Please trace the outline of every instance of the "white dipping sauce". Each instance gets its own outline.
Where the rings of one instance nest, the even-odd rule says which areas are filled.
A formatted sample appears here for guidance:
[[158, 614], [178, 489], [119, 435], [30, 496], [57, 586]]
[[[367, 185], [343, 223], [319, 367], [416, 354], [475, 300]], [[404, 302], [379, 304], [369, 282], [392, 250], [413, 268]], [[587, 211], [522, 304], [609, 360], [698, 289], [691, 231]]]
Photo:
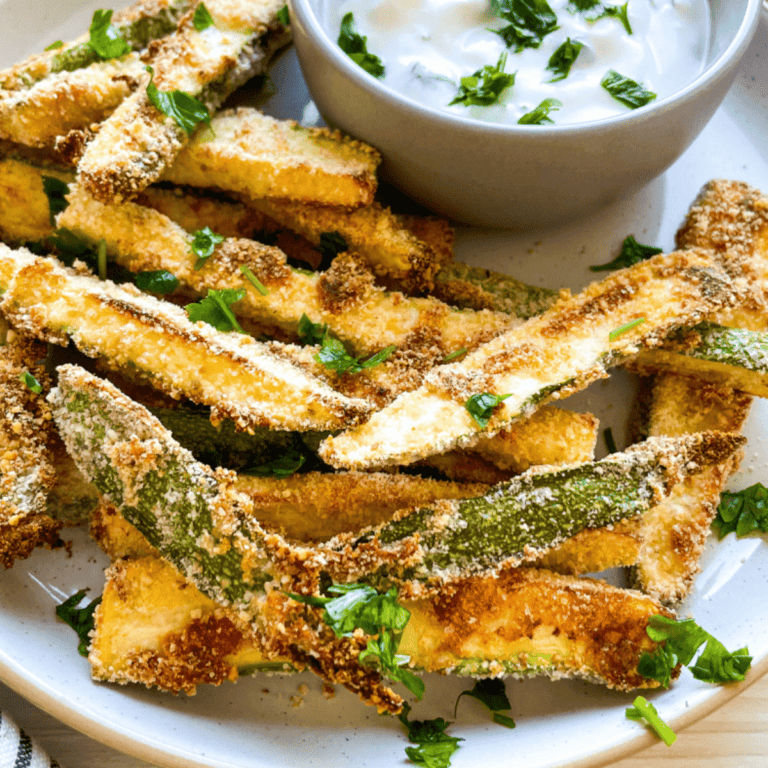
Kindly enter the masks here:
[[[383, 81], [392, 89], [425, 106], [479, 120], [512, 124], [547, 98], [558, 99], [564, 105], [549, 117], [557, 124], [589, 122], [629, 112], [629, 108], [616, 101], [599, 83], [610, 69], [637, 82], [662, 100], [692, 82], [702, 71], [707, 54], [710, 31], [710, 12], [707, 0], [629, 0], [628, 13], [633, 33], [629, 36], [619, 18], [604, 18], [590, 24], [583, 13], [570, 13], [567, 0], [550, 0], [549, 5], [558, 17], [559, 29], [547, 35], [538, 49], [509, 50], [504, 72], [517, 74], [514, 86], [503, 92], [497, 104], [486, 106], [447, 105], [456, 96], [460, 80], [485, 66], [495, 66], [506, 47], [502, 38], [488, 29], [500, 29], [509, 23], [492, 13], [489, 0], [344, 0], [324, 6], [329, 35], [336, 41], [343, 16], [352, 11], [356, 31], [367, 38], [367, 51], [380, 57], [386, 69]], [[546, 69], [550, 57], [567, 38], [584, 44], [566, 79], [549, 84], [554, 74]]]

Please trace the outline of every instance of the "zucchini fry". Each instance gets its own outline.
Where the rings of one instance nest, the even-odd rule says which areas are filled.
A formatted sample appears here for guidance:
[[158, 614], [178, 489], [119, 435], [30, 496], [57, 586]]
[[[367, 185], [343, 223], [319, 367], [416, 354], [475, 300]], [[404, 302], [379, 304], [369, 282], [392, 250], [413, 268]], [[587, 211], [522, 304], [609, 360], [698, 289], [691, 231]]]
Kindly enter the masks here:
[[[459, 447], [473, 447], [483, 434], [494, 434], [551, 400], [562, 398], [607, 375], [606, 369], [630, 358], [643, 349], [658, 347], [675, 328], [694, 325], [714, 311], [735, 301], [732, 283], [704, 251], [681, 251], [660, 256], [614, 273], [570, 299], [561, 301], [540, 315], [480, 346], [461, 361], [431, 370], [418, 390], [407, 392], [361, 426], [324, 441], [319, 455], [332, 466], [356, 469], [408, 463]], [[464, 406], [470, 398], [484, 393], [508, 397], [495, 408], [485, 431]]]
[[345, 398], [321, 382], [268, 351], [266, 346], [243, 334], [223, 333], [204, 323], [192, 324], [182, 309], [139, 292], [131, 286], [119, 287], [55, 265], [52, 260], [36, 257], [23, 249], [14, 251], [0, 244], [0, 286], [4, 291], [0, 309], [23, 332], [54, 343], [67, 345], [71, 337], [80, 350], [91, 357], [100, 357], [113, 367], [130, 367], [150, 378], [154, 385], [176, 398], [183, 394], [195, 402], [210, 406], [214, 423], [230, 417], [240, 429], [248, 430], [258, 426], [303, 431], [311, 429], [336, 429], [367, 414], [371, 407], [366, 402]]
[[[664, 602], [676, 602], [687, 594], [699, 569], [699, 560], [725, 483], [737, 466], [741, 455], [737, 454], [722, 463], [714, 465], [699, 475], [689, 478], [673, 490], [668, 499], [652, 509], [643, 517], [640, 532], [641, 544], [633, 573], [636, 581], [645, 592]], [[649, 424], [649, 434], [679, 436], [703, 430], [715, 429], [738, 433], [741, 429], [751, 402], [751, 397], [727, 388], [720, 388], [683, 375], [662, 374], [654, 382]]]
[[412, 583], [413, 595], [426, 593], [436, 583], [494, 571], [503, 563], [516, 565], [587, 527], [598, 527], [640, 514], [664, 497], [674, 485], [733, 454], [745, 441], [738, 436], [705, 433], [678, 439], [657, 438], [599, 462], [525, 473], [479, 497], [460, 500], [443, 499], [419, 508], [404, 510], [382, 526], [338, 537], [314, 549], [291, 546], [280, 536], [265, 533], [258, 523], [253, 499], [239, 492], [233, 476], [222, 471], [215, 472], [195, 461], [147, 411], [106, 383], [76, 367], [60, 367], [59, 387], [52, 395], [54, 414], [66, 446], [82, 471], [160, 553], [214, 600], [247, 608], [251, 598], [268, 579], [267, 571], [323, 569], [343, 581], [357, 578]]
[[[45, 356], [45, 347], [34, 342], [16, 341], [0, 346], [0, 394], [4, 407], [0, 416], [0, 562], [6, 569], [11, 567], [16, 559], [25, 559], [38, 546], [54, 547], [62, 544], [59, 534], [64, 522], [52, 519], [48, 514], [48, 496], [55, 486], [56, 474], [48, 452], [55, 430], [49, 407], [45, 401], [50, 382], [41, 363]], [[24, 380], [25, 375], [31, 376], [30, 385], [42, 387], [40, 392], [34, 392]]]
[[685, 332], [674, 334], [664, 349], [642, 352], [628, 367], [642, 374], [665, 371], [694, 377], [713, 385], [740, 391], [754, 396], [768, 397], [768, 333], [749, 330], [745, 328], [731, 328], [704, 322]]
[[[151, 41], [171, 32], [176, 28], [182, 15], [194, 5], [190, 0], [139, 0], [128, 7], [115, 13], [110, 22], [123, 40], [136, 52], [146, 48]], [[99, 61], [98, 55], [89, 42], [89, 35], [83, 35], [74, 41], [59, 48], [32, 55], [26, 60], [0, 72], [0, 99], [3, 91], [25, 90], [53, 74], [64, 72], [73, 72]]]
[[[199, 32], [193, 25], [191, 13], [183, 18], [177, 31], [155, 42], [151, 51], [151, 64], [154, 69], [154, 85], [162, 92], [180, 90], [199, 100], [210, 110], [217, 109], [229, 94], [251, 77], [263, 71], [272, 53], [289, 40], [289, 33], [278, 20], [278, 13], [284, 4], [283, 0], [209, 0], [206, 6], [215, 20], [215, 24]], [[109, 118], [102, 123], [96, 136], [87, 146], [78, 166], [78, 179], [94, 197], [105, 202], [133, 197], [157, 179], [177, 155], [186, 139], [185, 133], [175, 120], [163, 113], [150, 102], [146, 90], [150, 75], [145, 75], [139, 88], [121, 104]]]
[[292, 121], [279, 121], [248, 107], [219, 113], [211, 122], [214, 138], [199, 133], [184, 147], [162, 177], [166, 180], [178, 184], [201, 188], [212, 187], [252, 198], [282, 198], [313, 204], [355, 207], [372, 204], [376, 185], [376, 169], [380, 161], [379, 153], [367, 145], [326, 129], [305, 128]]
[[[356, 355], [370, 355], [389, 345], [405, 346], [414, 334], [426, 332], [438, 358], [458, 349], [473, 347], [509, 326], [514, 320], [501, 313], [458, 311], [432, 298], [410, 298], [398, 293], [391, 294], [373, 285], [373, 276], [350, 255], [337, 258], [334, 267], [325, 273], [309, 273], [289, 268], [281, 250], [242, 239], [228, 239], [218, 245], [215, 252], [200, 269], [195, 269], [197, 259], [191, 252], [192, 236], [162, 214], [134, 203], [102, 204], [92, 198], [78, 185], [68, 195], [69, 204], [57, 220], [57, 224], [94, 243], [105, 238], [108, 252], [121, 265], [134, 271], [166, 269], [200, 295], [208, 289], [246, 288], [247, 293], [238, 305], [238, 312], [263, 326], [277, 328], [295, 338], [301, 317], [305, 314], [314, 322], [328, 325], [332, 333], [353, 346]], [[247, 281], [239, 269], [247, 265], [269, 292], [265, 295]]]
[[339, 207], [311, 205], [294, 201], [263, 199], [248, 201], [251, 205], [279, 224], [301, 235], [314, 245], [319, 245], [322, 233], [339, 232], [350, 248], [360, 255], [377, 276], [398, 281], [406, 292], [420, 292], [432, 288], [436, 274], [450, 255], [444, 249], [436, 250], [412, 234], [389, 209], [376, 202], [364, 207], [351, 210]]
[[124, 58], [95, 63], [72, 72], [62, 71], [48, 76], [26, 90], [0, 92], [0, 138], [33, 147], [51, 147], [58, 138], [107, 119], [130, 94], [138, 87], [144, 76], [144, 65], [137, 54], [130, 54]]
[[[445, 596], [402, 603], [412, 613], [398, 651], [411, 656], [410, 666], [423, 670], [487, 676], [511, 675], [524, 678], [543, 673], [555, 678], [580, 677], [621, 690], [656, 686], [656, 682], [638, 676], [637, 665], [643, 651], [652, 652], [656, 647], [644, 630], [650, 615], [672, 615], [649, 597], [587, 579], [570, 579], [536, 569], [507, 570], [496, 579], [468, 579]], [[290, 672], [298, 668], [287, 659], [269, 658], [259, 635], [251, 631], [233, 611], [216, 605], [160, 558], [152, 555], [116, 561], [107, 572], [107, 582], [99, 608], [89, 654], [94, 679], [123, 683], [134, 682], [175, 692], [194, 693], [197, 684], [216, 684], [255, 672]]]

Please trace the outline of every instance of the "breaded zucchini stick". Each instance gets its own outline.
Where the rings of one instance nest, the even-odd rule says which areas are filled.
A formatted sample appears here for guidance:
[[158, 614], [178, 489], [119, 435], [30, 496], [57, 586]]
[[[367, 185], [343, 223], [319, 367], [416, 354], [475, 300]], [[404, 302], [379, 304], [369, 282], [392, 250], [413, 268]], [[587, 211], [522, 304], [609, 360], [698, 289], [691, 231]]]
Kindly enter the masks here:
[[[3, 91], [13, 91], [27, 89], [50, 75], [62, 72], [72, 72], [100, 61], [96, 51], [89, 43], [89, 35], [83, 35], [75, 40], [60, 47], [32, 55], [28, 59], [0, 72], [0, 99], [4, 96]], [[134, 52], [145, 48], [151, 41], [171, 32], [176, 28], [182, 15], [197, 4], [189, 0], [139, 0], [128, 7], [115, 13], [110, 23]]]
[[0, 138], [33, 147], [51, 147], [59, 137], [107, 119], [130, 94], [137, 88], [144, 78], [144, 65], [137, 54], [130, 54], [123, 58], [94, 63], [72, 72], [63, 71], [47, 76], [28, 89], [0, 93]]
[[150, 378], [154, 385], [173, 396], [185, 395], [199, 404], [210, 405], [213, 422], [231, 418], [241, 430], [261, 426], [298, 431], [313, 429], [336, 429], [364, 416], [371, 407], [365, 402], [343, 397], [328, 386], [268, 351], [267, 347], [248, 336], [235, 333], [223, 333], [204, 323], [192, 324], [182, 309], [144, 294], [131, 286], [119, 287], [56, 265], [52, 260], [34, 256], [24, 249], [14, 251], [0, 244], [0, 286], [4, 291], [0, 309], [22, 332], [59, 344], [69, 344], [70, 337], [84, 354], [101, 357], [113, 367], [128, 366]]
[[[354, 469], [408, 463], [458, 447], [472, 447], [483, 434], [493, 434], [553, 399], [562, 398], [607, 375], [606, 369], [646, 349], [658, 347], [675, 328], [694, 325], [716, 310], [733, 302], [735, 294], [731, 282], [706, 253], [692, 250], [658, 256], [596, 282], [571, 299], [563, 300], [542, 314], [483, 345], [460, 361], [429, 371], [421, 388], [404, 394], [360, 427], [327, 439], [319, 450], [322, 458], [330, 465]], [[470, 398], [485, 393], [507, 398], [498, 404], [489, 420], [486, 432], [464, 406]]]
[[282, 198], [313, 204], [357, 207], [371, 204], [377, 186], [376, 169], [380, 161], [380, 154], [370, 146], [326, 129], [302, 127], [293, 121], [280, 121], [249, 108], [240, 108], [220, 113], [212, 119], [211, 128], [215, 137], [199, 133], [186, 145], [163, 175], [163, 179], [179, 184], [202, 188], [211, 187], [239, 194], [249, 198]]
[[[0, 396], [4, 405], [0, 414], [0, 562], [6, 569], [11, 567], [16, 559], [25, 559], [38, 546], [55, 546], [61, 544], [59, 534], [64, 522], [53, 520], [47, 513], [48, 496], [55, 486], [56, 474], [48, 452], [56, 430], [45, 397], [50, 387], [50, 381], [44, 370], [45, 346], [29, 341], [12, 341], [0, 347]], [[29, 385], [42, 387], [38, 393], [31, 389]], [[32, 377], [27, 384], [24, 379], [25, 375]]]
[[[200, 295], [208, 289], [245, 288], [247, 293], [238, 305], [238, 312], [265, 327], [273, 326], [295, 337], [302, 316], [306, 314], [313, 322], [326, 324], [333, 335], [350, 344], [357, 355], [370, 355], [391, 344], [404, 347], [415, 334], [427, 334], [438, 358], [458, 349], [472, 347], [509, 327], [514, 320], [503, 313], [458, 311], [432, 298], [410, 298], [398, 293], [391, 294], [374, 285], [373, 276], [351, 256], [338, 258], [334, 268], [325, 273], [308, 273], [290, 268], [283, 253], [278, 249], [242, 239], [226, 239], [200, 269], [196, 269], [198, 258], [191, 252], [192, 236], [161, 213], [132, 202], [102, 204], [93, 199], [79, 186], [74, 186], [68, 195], [69, 204], [57, 219], [57, 224], [94, 243], [103, 238], [106, 242], [108, 254], [123, 266], [134, 271], [165, 269]], [[265, 295], [250, 283], [240, 271], [240, 266], [248, 266], [269, 292]]]
[[314, 245], [319, 245], [322, 233], [337, 232], [344, 238], [349, 247], [361, 256], [376, 275], [398, 281], [406, 291], [418, 292], [431, 289], [434, 277], [443, 266], [449, 256], [444, 250], [437, 250], [418, 238], [388, 209], [376, 202], [362, 208], [352, 210], [329, 206], [318, 206], [292, 201], [284, 201], [262, 198], [248, 203], [281, 225], [301, 235]]
[[[640, 528], [641, 543], [634, 569], [634, 577], [642, 590], [664, 602], [680, 601], [687, 594], [699, 569], [699, 560], [726, 480], [738, 466], [740, 453], [714, 466], [699, 475], [689, 478], [674, 490], [667, 499], [643, 516]], [[736, 433], [740, 432], [751, 402], [751, 397], [727, 388], [718, 387], [683, 375], [662, 374], [654, 381], [648, 431], [650, 435], [678, 436], [713, 429]]]
[[[154, 69], [154, 85], [162, 92], [179, 90], [200, 101], [210, 110], [217, 109], [229, 94], [251, 77], [263, 71], [272, 53], [289, 40], [289, 33], [278, 20], [278, 13], [284, 5], [283, 0], [209, 0], [206, 5], [215, 23], [200, 32], [193, 26], [191, 13], [183, 18], [177, 31], [156, 42], [151, 49], [151, 64]], [[177, 155], [186, 139], [186, 134], [174, 119], [164, 114], [150, 102], [146, 90], [150, 76], [146, 74], [140, 87], [100, 126], [98, 134], [87, 146], [78, 166], [78, 178], [94, 197], [103, 201], [121, 200], [133, 197], [158, 178]]]
[[[524, 678], [543, 673], [554, 678], [579, 677], [621, 690], [654, 687], [655, 682], [638, 676], [637, 665], [642, 651], [653, 652], [655, 645], [644, 630], [652, 614], [672, 615], [649, 597], [587, 579], [569, 579], [536, 569], [507, 570], [499, 578], [463, 580], [449, 595], [402, 603], [412, 613], [398, 651], [411, 656], [410, 665], [416, 669], [486, 676], [512, 675]], [[232, 611], [214, 603], [158, 556], [146, 556], [116, 560], [107, 572], [107, 581], [99, 608], [89, 654], [94, 679], [125, 684], [134, 682], [175, 692], [193, 693], [199, 683], [217, 684], [256, 672], [289, 672], [298, 668], [288, 660], [269, 658], [259, 637]], [[615, 633], [621, 637], [621, 643], [605, 643], [603, 639]]]
[[268, 579], [267, 573], [327, 571], [334, 579], [406, 582], [414, 595], [423, 595], [438, 583], [496, 571], [501, 564], [517, 564], [535, 556], [586, 527], [598, 527], [643, 513], [689, 475], [726, 460], [745, 442], [741, 437], [708, 432], [675, 440], [657, 438], [599, 462], [524, 474], [479, 497], [460, 500], [441, 499], [425, 506], [404, 511], [378, 527], [335, 538], [313, 550], [291, 545], [281, 536], [265, 533], [257, 521], [258, 510], [251, 496], [238, 492], [233, 475], [220, 471], [216, 473], [195, 461], [148, 412], [107, 383], [76, 367], [60, 367], [59, 388], [53, 393], [54, 414], [66, 446], [79, 466], [112, 504], [122, 504], [121, 513], [167, 558], [214, 600], [247, 608], [252, 597]]

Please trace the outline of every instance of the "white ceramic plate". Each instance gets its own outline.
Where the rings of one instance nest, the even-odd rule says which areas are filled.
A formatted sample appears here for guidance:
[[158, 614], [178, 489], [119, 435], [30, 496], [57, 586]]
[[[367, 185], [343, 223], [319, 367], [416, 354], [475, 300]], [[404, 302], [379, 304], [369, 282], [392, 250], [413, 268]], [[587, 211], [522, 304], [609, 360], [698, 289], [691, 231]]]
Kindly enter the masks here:
[[[280, 768], [320, 766], [381, 768], [405, 764], [405, 738], [396, 720], [381, 717], [341, 689], [333, 700], [325, 701], [314, 676], [246, 679], [214, 689], [201, 689], [195, 697], [175, 697], [132, 687], [114, 687], [91, 682], [87, 662], [77, 654], [74, 633], [54, 617], [54, 605], [81, 587], [90, 587], [94, 596], [102, 590], [105, 558], [83, 534], [75, 535], [73, 554], [40, 552], [2, 575], [0, 582], [0, 678], [37, 705], [72, 726], [116, 748], [162, 766], [234, 768]], [[524, 235], [459, 228], [456, 243], [457, 259], [494, 268], [543, 286], [579, 288], [592, 278], [586, 267], [612, 259], [626, 234], [670, 250], [675, 230], [703, 183], [714, 177], [738, 178], [768, 190], [768, 95], [768, 54], [765, 19], [734, 89], [701, 137], [669, 172], [642, 191], [587, 220], [554, 230]], [[655, 741], [642, 725], [626, 720], [624, 710], [633, 698], [581, 682], [540, 680], [507, 683], [517, 727], [513, 732], [490, 723], [479, 705], [464, 698], [452, 733], [465, 739], [452, 761], [455, 768], [490, 764], [531, 768], [602, 765]], [[768, 668], [768, 549], [761, 537], [738, 541], [732, 536], [708, 548], [694, 592], [682, 608], [732, 649], [747, 644], [755, 657], [751, 681]], [[86, 28], [99, 3], [76, 0], [0, 0], [1, 66], [6, 66], [60, 38], [70, 39]], [[664, 719], [679, 727], [711, 711], [744, 687], [716, 688], [694, 681], [687, 671], [671, 690], [651, 696]], [[619, 374], [568, 401], [574, 408], [593, 410], [620, 440], [633, 381]], [[313, 113], [293, 54], [282, 57], [272, 76], [278, 91], [266, 106], [275, 116], [312, 119]], [[748, 455], [733, 487], [768, 481], [766, 434], [768, 406], [756, 401], [747, 427]], [[468, 681], [429, 675], [425, 700], [415, 708], [415, 717], [453, 719], [453, 703]], [[300, 708], [291, 703], [301, 683], [309, 686]]]

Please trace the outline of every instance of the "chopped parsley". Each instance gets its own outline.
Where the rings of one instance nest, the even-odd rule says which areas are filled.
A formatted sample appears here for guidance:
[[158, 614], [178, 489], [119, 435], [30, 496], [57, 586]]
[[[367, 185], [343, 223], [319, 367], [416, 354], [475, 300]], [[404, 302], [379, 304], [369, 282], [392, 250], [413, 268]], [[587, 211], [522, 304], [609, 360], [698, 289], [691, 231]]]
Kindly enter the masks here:
[[193, 269], [198, 270], [202, 268], [207, 260], [214, 252], [216, 246], [225, 240], [225, 237], [214, 232], [207, 226], [202, 229], [195, 231], [190, 246], [191, 252], [198, 258]]
[[42, 386], [34, 376], [26, 370], [19, 376], [20, 380], [27, 388], [29, 390], [35, 394], [40, 394], [42, 391]]
[[609, 70], [600, 82], [601, 86], [615, 99], [632, 109], [636, 109], [645, 105], [652, 101], [656, 98], [657, 94], [647, 90], [640, 84], [614, 70]]
[[491, 30], [502, 37], [507, 48], [515, 47], [515, 52], [518, 53], [526, 48], [539, 48], [545, 36], [553, 32], [559, 28], [556, 14], [545, 0], [494, 0], [493, 5], [498, 15], [510, 24], [498, 30]]
[[215, 24], [213, 18], [204, 3], [200, 2], [195, 10], [192, 21], [195, 29], [200, 32]]
[[449, 736], [445, 732], [450, 723], [441, 718], [421, 721], [407, 719], [412, 708], [405, 702], [398, 718], [407, 730], [407, 736], [410, 741], [418, 745], [417, 747], [406, 747], [406, 756], [415, 764], [430, 768], [448, 768], [450, 764], [450, 758], [457, 749], [462, 738]]
[[255, 275], [250, 268], [245, 265], [241, 265], [240, 270], [261, 295], [265, 296], [269, 294], [268, 290]]
[[619, 255], [612, 261], [606, 264], [590, 266], [589, 269], [594, 272], [611, 270], [629, 267], [662, 252], [663, 248], [645, 245], [637, 242], [633, 235], [629, 235], [623, 242]]
[[340, 28], [340, 33], [337, 41], [340, 48], [345, 53], [357, 64], [368, 73], [377, 78], [382, 78], [386, 70], [379, 57], [367, 51], [367, 38], [361, 35], [355, 30], [353, 13], [349, 12], [343, 17]]
[[48, 199], [50, 221], [51, 225], [55, 225], [55, 217], [69, 206], [65, 196], [69, 193], [69, 187], [66, 183], [55, 177], [43, 175], [41, 176], [44, 192]]
[[332, 232], [324, 232], [320, 234], [319, 242], [315, 249], [321, 254], [321, 261], [317, 268], [321, 271], [328, 268], [333, 259], [340, 253], [347, 251], [349, 248], [347, 241], [337, 230]]
[[628, 15], [628, 2], [621, 6], [617, 5], [608, 5], [603, 3], [598, 0], [570, 0], [568, 9], [572, 12], [580, 12], [585, 14], [585, 19], [590, 22], [594, 22], [607, 17], [619, 19], [629, 35], [633, 34]]
[[556, 111], [562, 106], [562, 102], [554, 98], [546, 98], [533, 110], [523, 115], [517, 122], [522, 125], [534, 125], [553, 124], [554, 120], [549, 117], [549, 112]]
[[390, 357], [396, 349], [396, 345], [387, 346], [367, 359], [362, 361], [349, 354], [341, 341], [326, 333], [322, 339], [320, 351], [313, 358], [322, 364], [327, 368], [336, 372], [341, 375], [346, 374], [357, 374], [363, 370], [372, 368], [380, 364]]
[[583, 47], [583, 43], [576, 41], [572, 41], [569, 36], [566, 41], [557, 48], [548, 61], [547, 70], [553, 73], [553, 77], [547, 82], [556, 82], [565, 79], [568, 75], [579, 54]]
[[287, 477], [297, 472], [307, 460], [307, 455], [292, 447], [286, 454], [263, 464], [248, 467], [240, 471], [243, 474], [261, 477]]
[[88, 648], [90, 641], [89, 634], [95, 625], [94, 611], [101, 601], [100, 596], [81, 609], [76, 606], [82, 601], [86, 593], [81, 589], [55, 608], [56, 615], [75, 631], [79, 638], [78, 651], [83, 656], [88, 656]]
[[391, 679], [402, 682], [418, 699], [422, 698], [424, 691], [424, 682], [410, 670], [401, 666], [409, 661], [409, 657], [396, 653], [404, 630], [410, 618], [410, 612], [397, 602], [397, 589], [393, 587], [382, 594], [369, 585], [353, 583], [349, 584], [333, 584], [326, 590], [331, 597], [307, 596], [289, 593], [291, 598], [305, 604], [324, 608], [323, 621], [333, 630], [337, 637], [351, 637], [358, 628], [370, 637], [366, 649], [359, 654], [359, 662], [364, 665], [372, 661]]
[[738, 537], [746, 536], [754, 531], [768, 532], [768, 489], [759, 482], [738, 492], [722, 492], [716, 516], [712, 523], [712, 527], [720, 539], [733, 532]]
[[201, 321], [205, 322], [217, 329], [225, 332], [234, 331], [245, 333], [236, 318], [230, 307], [245, 296], [245, 289], [241, 288], [236, 290], [230, 289], [214, 290], [209, 288], [207, 297], [197, 303], [193, 303], [186, 306], [187, 315], [192, 323]]
[[462, 692], [457, 698], [454, 713], [455, 718], [458, 707], [458, 703], [462, 696], [469, 696], [481, 702], [493, 713], [493, 721], [509, 728], [515, 728], [515, 721], [510, 717], [500, 712], [511, 710], [511, 704], [507, 695], [504, 681], [499, 678], [489, 678], [476, 681], [474, 688]]
[[277, 13], [277, 19], [282, 25], [286, 27], [290, 25], [290, 15], [289, 10], [287, 5], [284, 5]]
[[494, 410], [496, 406], [504, 400], [511, 396], [512, 393], [500, 396], [490, 393], [480, 393], [482, 394], [473, 395], [466, 401], [465, 407], [474, 421], [483, 429], [487, 427]]
[[609, 334], [609, 341], [614, 341], [624, 334], [646, 322], [646, 318], [636, 318], [611, 331]]
[[137, 287], [143, 291], [162, 295], [166, 295], [172, 293], [178, 288], [179, 280], [170, 272], [166, 270], [155, 270], [153, 271], [143, 271], [136, 274], [135, 282]]
[[449, 353], [443, 358], [442, 363], [447, 363], [452, 361], [462, 356], [468, 352], [467, 348], [460, 348]]
[[[727, 683], [744, 680], [746, 671], [750, 668], [752, 659], [746, 646], [729, 654], [723, 644], [703, 629], [692, 619], [676, 621], [660, 615], [654, 615], [649, 618], [646, 632], [654, 642], [663, 643], [653, 653], [643, 652], [638, 665], [638, 672], [644, 677], [656, 680], [666, 687], [670, 684], [672, 671], [679, 664], [687, 666], [696, 679], [712, 683]], [[705, 648], [693, 662], [694, 657], [703, 644]]]
[[603, 430], [603, 434], [604, 440], [606, 447], [607, 452], [610, 454], [616, 453], [617, 449], [615, 441], [612, 433], [612, 429], [609, 427]]
[[119, 32], [110, 22], [114, 11], [110, 10], [95, 10], [89, 29], [90, 34], [89, 45], [100, 59], [105, 60], [116, 58], [129, 53], [131, 49], [127, 42], [122, 38]]
[[107, 279], [107, 246], [106, 241], [102, 237], [97, 246], [97, 272], [99, 279], [103, 281]]
[[58, 40], [49, 45], [44, 49], [45, 51], [58, 50], [64, 46], [63, 40]]
[[667, 746], [671, 746], [676, 740], [676, 735], [668, 725], [662, 720], [653, 704], [649, 703], [643, 696], [637, 696], [633, 702], [633, 707], [627, 708], [625, 712], [627, 718], [635, 720], [645, 719], [649, 725], [657, 734]]
[[188, 137], [201, 122], [210, 126], [211, 117], [208, 108], [201, 102], [187, 93], [178, 89], [167, 92], [158, 90], [153, 81], [154, 71], [150, 65], [145, 68], [150, 74], [150, 80], [146, 87], [146, 91], [149, 101], [160, 111], [174, 120]]
[[304, 312], [297, 327], [297, 334], [302, 345], [321, 345], [328, 331], [328, 324], [314, 323]]
[[487, 65], [476, 71], [470, 76], [461, 78], [457, 95], [449, 104], [449, 106], [455, 104], [486, 106], [492, 105], [498, 101], [503, 91], [511, 87], [515, 81], [515, 74], [508, 74], [504, 73], [507, 57], [506, 51], [500, 57], [495, 66]]

